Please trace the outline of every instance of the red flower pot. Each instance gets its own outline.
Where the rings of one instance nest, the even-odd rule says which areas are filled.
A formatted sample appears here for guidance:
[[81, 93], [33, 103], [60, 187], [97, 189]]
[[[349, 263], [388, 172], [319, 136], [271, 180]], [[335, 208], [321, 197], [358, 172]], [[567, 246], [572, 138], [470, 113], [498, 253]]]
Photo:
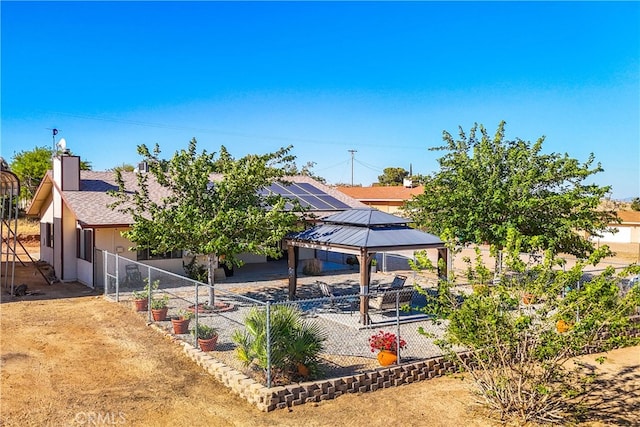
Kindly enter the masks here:
[[184, 334], [188, 333], [188, 328], [190, 321], [190, 319], [182, 318], [183, 317], [179, 318], [172, 318], [171, 321], [173, 326], [174, 334]]
[[135, 299], [134, 302], [134, 307], [137, 312], [146, 311], [148, 310], [148, 299]]
[[154, 322], [155, 321], [165, 321], [167, 317], [168, 307], [163, 307], [165, 308], [156, 309], [152, 309], [152, 314]]
[[215, 349], [217, 342], [218, 336], [208, 339], [198, 339], [198, 343], [202, 351], [206, 352], [215, 350]]
[[377, 356], [377, 358], [381, 366], [388, 366], [396, 363], [397, 361], [397, 354], [394, 352], [387, 350], [380, 350], [380, 351]]

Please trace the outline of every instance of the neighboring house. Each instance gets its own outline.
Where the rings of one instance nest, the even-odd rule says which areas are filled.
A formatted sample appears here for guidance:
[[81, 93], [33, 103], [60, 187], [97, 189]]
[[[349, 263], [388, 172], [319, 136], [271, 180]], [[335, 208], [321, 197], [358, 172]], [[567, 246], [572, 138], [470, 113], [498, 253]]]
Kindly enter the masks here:
[[402, 205], [413, 197], [423, 193], [425, 189], [421, 186], [414, 187], [408, 186], [383, 186], [361, 187], [340, 186], [335, 188], [346, 195], [351, 197], [369, 206], [384, 212], [393, 214], [397, 213]]
[[[79, 156], [62, 155], [53, 158], [53, 169], [45, 175], [26, 211], [27, 215], [40, 218], [40, 258], [53, 266], [57, 279], [64, 281], [77, 281], [89, 286], [102, 285], [102, 276], [98, 274], [102, 260], [96, 258], [96, 249], [118, 254], [124, 257], [180, 274], [184, 273], [182, 261], [189, 261], [180, 250], [156, 256], [146, 251], [135, 252], [128, 249], [134, 245], [120, 234], [133, 224], [132, 216], [107, 207], [116, 200], [106, 192], [118, 189], [114, 171], [81, 171]], [[365, 207], [360, 202], [305, 176], [287, 177], [292, 184], [287, 187], [275, 185], [270, 189], [292, 198], [298, 198], [303, 205], [309, 205], [310, 213], [320, 218], [347, 209]], [[150, 196], [158, 200], [167, 195], [166, 190], [152, 179], [148, 180]], [[137, 173], [145, 173], [136, 171], [122, 174], [127, 189], [137, 188]], [[244, 253], [241, 257], [246, 263], [265, 262], [267, 257]]]
[[620, 224], [614, 223], [608, 226], [618, 231], [614, 233], [604, 232], [602, 237], [592, 237], [592, 239], [604, 243], [640, 243], [640, 211], [618, 211], [617, 214], [622, 221]]

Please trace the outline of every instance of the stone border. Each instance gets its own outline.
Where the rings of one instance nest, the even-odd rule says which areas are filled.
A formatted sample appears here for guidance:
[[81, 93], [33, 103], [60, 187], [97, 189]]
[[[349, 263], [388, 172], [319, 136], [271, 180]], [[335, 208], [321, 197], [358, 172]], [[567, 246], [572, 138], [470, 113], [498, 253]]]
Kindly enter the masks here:
[[[267, 412], [299, 405], [333, 399], [345, 393], [364, 393], [443, 376], [449, 373], [460, 372], [454, 363], [443, 356], [439, 356], [420, 361], [342, 377], [287, 385], [268, 388], [242, 373], [218, 361], [205, 352], [176, 337], [167, 330], [153, 323], [147, 324], [172, 341], [182, 346], [184, 353], [210, 374], [237, 394], [262, 411]], [[629, 336], [640, 338], [640, 316], [632, 316], [630, 320], [632, 325], [628, 332]], [[586, 349], [586, 353], [595, 352], [594, 348]]]
[[182, 347], [184, 353], [212, 376], [260, 410], [265, 412], [313, 402], [333, 399], [343, 394], [350, 393], [364, 393], [438, 377], [450, 373], [457, 372], [455, 364], [441, 356], [417, 362], [385, 368], [380, 368], [372, 371], [336, 378], [292, 384], [268, 388], [242, 373], [218, 361], [207, 353], [195, 348], [190, 344], [176, 337], [165, 329], [150, 322], [151, 327]]

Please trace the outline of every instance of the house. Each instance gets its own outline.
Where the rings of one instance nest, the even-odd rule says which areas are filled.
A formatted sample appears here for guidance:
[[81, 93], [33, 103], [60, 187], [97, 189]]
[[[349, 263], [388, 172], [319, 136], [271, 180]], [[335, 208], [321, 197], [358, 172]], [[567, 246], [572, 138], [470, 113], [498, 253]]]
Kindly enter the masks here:
[[636, 244], [640, 243], [640, 211], [618, 211], [617, 214], [621, 220], [621, 224], [615, 223], [609, 224], [609, 227], [616, 230], [616, 232], [605, 232], [600, 238], [592, 237], [602, 243]]
[[[53, 169], [45, 175], [26, 211], [27, 215], [40, 218], [40, 258], [53, 266], [57, 279], [63, 281], [77, 281], [91, 287], [102, 284], [102, 276], [98, 274], [102, 260], [96, 255], [105, 251], [175, 273], [183, 274], [183, 261], [189, 261], [181, 250], [153, 256], [148, 250], [135, 252], [128, 249], [134, 245], [120, 234], [132, 225], [133, 217], [108, 207], [116, 200], [108, 194], [108, 190], [119, 190], [113, 171], [85, 171], [80, 169], [80, 157], [62, 154], [53, 158]], [[366, 207], [356, 200], [305, 176], [288, 177], [289, 186], [274, 184], [268, 189], [296, 199], [309, 208], [309, 212], [319, 218], [348, 209]], [[148, 181], [150, 195], [158, 200], [167, 195], [166, 190], [152, 179]], [[127, 189], [137, 188], [137, 173], [146, 173], [142, 170], [122, 173]], [[266, 257], [243, 253], [240, 258], [247, 263], [267, 262]]]
[[424, 188], [421, 186], [414, 187], [410, 186], [382, 186], [360, 187], [340, 186], [335, 188], [344, 194], [357, 200], [369, 206], [384, 212], [393, 214], [399, 211], [399, 209], [405, 202], [418, 195], [424, 193]]

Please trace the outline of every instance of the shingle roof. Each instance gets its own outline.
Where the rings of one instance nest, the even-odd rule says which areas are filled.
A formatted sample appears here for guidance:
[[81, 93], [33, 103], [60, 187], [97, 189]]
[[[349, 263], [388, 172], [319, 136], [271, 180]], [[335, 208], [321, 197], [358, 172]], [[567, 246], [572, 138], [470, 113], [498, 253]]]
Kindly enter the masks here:
[[402, 186], [383, 186], [361, 187], [356, 187], [341, 186], [335, 188], [345, 194], [358, 200], [367, 201], [388, 201], [393, 200], [402, 201], [409, 200], [414, 196], [424, 193], [424, 188], [421, 186], [410, 188]]
[[[110, 190], [118, 190], [114, 172], [81, 171], [81, 178], [80, 191], [63, 191], [63, 197], [66, 202], [80, 223], [86, 226], [100, 226], [129, 225], [134, 221], [131, 216], [107, 207], [116, 200], [106, 192]], [[287, 177], [288, 181], [310, 183], [321, 190], [350, 206], [356, 208], [366, 206], [356, 200], [349, 197], [306, 176]], [[160, 185], [149, 175], [148, 185], [150, 196], [153, 200], [159, 200], [169, 195], [168, 191]], [[137, 174], [133, 172], [123, 172], [122, 176], [125, 182], [125, 188], [131, 191], [138, 188], [137, 183]], [[335, 211], [313, 211], [314, 215], [321, 217], [335, 213]], [[219, 176], [213, 175], [214, 180]]]

